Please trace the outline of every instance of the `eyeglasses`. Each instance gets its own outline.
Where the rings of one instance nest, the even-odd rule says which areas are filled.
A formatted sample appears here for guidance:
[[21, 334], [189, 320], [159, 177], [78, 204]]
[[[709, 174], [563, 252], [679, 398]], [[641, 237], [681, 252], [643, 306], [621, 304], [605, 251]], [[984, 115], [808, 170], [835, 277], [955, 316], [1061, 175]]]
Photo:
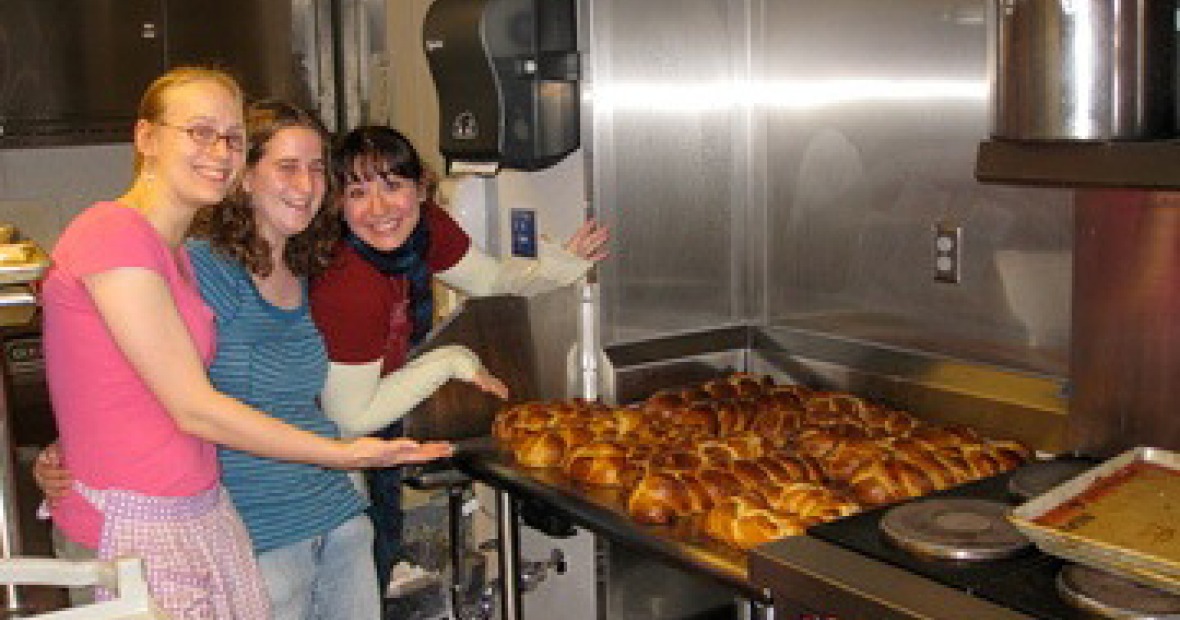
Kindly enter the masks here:
[[155, 120], [155, 124], [185, 132], [195, 144], [207, 148], [214, 146], [219, 141], [223, 141], [228, 151], [241, 152], [245, 150], [246, 144], [246, 137], [240, 133], [234, 132], [222, 133], [210, 126], [206, 125], [179, 126]]

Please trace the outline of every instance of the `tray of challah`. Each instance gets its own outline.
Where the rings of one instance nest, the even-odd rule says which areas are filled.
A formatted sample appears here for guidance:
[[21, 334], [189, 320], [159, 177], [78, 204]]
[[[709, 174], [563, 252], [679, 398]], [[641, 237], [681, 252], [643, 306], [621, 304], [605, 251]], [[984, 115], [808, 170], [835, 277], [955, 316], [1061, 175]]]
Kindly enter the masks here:
[[737, 373], [693, 386], [663, 390], [634, 405], [619, 408], [580, 400], [519, 403], [501, 409], [494, 419], [492, 432], [501, 459], [515, 474], [558, 490], [561, 498], [592, 503], [649, 536], [663, 536], [676, 544], [715, 550], [744, 567], [744, 550], [787, 536], [803, 534], [812, 525], [1011, 470], [1032, 458], [1030, 449], [1018, 441], [987, 438], [968, 426], [925, 423], [908, 413], [874, 403], [850, 393], [815, 390], [799, 385], [778, 383], [768, 376]]

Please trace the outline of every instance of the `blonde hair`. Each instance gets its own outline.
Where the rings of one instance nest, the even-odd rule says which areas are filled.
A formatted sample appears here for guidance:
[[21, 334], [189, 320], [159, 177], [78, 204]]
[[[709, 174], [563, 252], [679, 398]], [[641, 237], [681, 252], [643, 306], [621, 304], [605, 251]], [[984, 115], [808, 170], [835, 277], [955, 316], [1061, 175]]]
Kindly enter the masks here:
[[[240, 101], [244, 101], [243, 92], [237, 80], [227, 72], [217, 68], [198, 66], [181, 66], [171, 69], [154, 80], [147, 88], [141, 98], [138, 109], [137, 119], [152, 121], [160, 121], [168, 105], [167, 97], [170, 92], [179, 87], [198, 82], [212, 82], [222, 86]], [[133, 170], [138, 173], [142, 170], [144, 163], [142, 154], [136, 151]]]

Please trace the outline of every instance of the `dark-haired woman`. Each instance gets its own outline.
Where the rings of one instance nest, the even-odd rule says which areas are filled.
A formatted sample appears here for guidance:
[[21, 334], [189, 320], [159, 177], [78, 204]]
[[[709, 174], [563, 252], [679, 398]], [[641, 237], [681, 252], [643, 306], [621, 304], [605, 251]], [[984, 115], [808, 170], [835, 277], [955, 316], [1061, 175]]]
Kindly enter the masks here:
[[[500, 261], [478, 250], [457, 223], [433, 201], [429, 175], [415, 148], [403, 134], [384, 126], [362, 126], [341, 137], [333, 152], [332, 177], [341, 190], [339, 200], [344, 231], [332, 263], [311, 285], [311, 308], [331, 358], [329, 386], [322, 399], [326, 411], [348, 435], [400, 436], [400, 424], [390, 424], [390, 411], [407, 411], [446, 380], [442, 359], [416, 359], [407, 363], [407, 352], [428, 333], [434, 311], [431, 284], [433, 278], [466, 295], [533, 294], [574, 283], [607, 254], [608, 230], [592, 222], [585, 223], [563, 247], [541, 243], [537, 261]], [[400, 470], [386, 469], [366, 474], [376, 535], [374, 550], [380, 583], [387, 583], [394, 564], [400, 557]], [[380, 380], [395, 369], [402, 378], [396, 385]]]
[[[307, 277], [320, 273], [328, 263], [338, 238], [339, 220], [335, 202], [327, 199], [327, 134], [314, 116], [282, 102], [259, 102], [248, 107], [245, 122], [250, 142], [240, 188], [218, 207], [204, 211], [197, 220], [190, 250], [203, 297], [217, 317], [218, 351], [208, 373], [218, 388], [262, 409], [288, 423], [325, 437], [339, 437], [338, 427], [326, 417], [317, 401], [327, 381], [328, 358], [307, 304]], [[372, 521], [363, 513], [367, 503], [344, 472], [265, 458], [237, 450], [221, 449], [222, 478], [250, 533], [276, 620], [304, 620], [340, 618], [375, 620], [381, 616], [380, 591], [370, 552], [373, 544]], [[439, 364], [444, 379], [462, 378], [500, 395], [504, 387], [467, 355], [454, 364]], [[418, 447], [402, 462], [423, 461], [449, 454], [449, 445], [406, 443]], [[398, 383], [398, 376], [389, 376], [386, 383]]]

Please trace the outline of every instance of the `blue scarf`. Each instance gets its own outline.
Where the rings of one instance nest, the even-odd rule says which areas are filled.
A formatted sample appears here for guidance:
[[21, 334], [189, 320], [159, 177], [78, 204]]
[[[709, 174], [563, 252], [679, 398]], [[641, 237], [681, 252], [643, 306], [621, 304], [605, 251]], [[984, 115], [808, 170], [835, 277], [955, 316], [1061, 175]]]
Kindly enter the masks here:
[[424, 213], [413, 231], [402, 245], [391, 251], [380, 251], [365, 243], [345, 223], [344, 228], [344, 239], [357, 251], [359, 255], [384, 275], [405, 277], [409, 283], [409, 313], [412, 325], [410, 341], [412, 346], [417, 346], [431, 329], [434, 309], [432, 291], [430, 285], [431, 275], [427, 259], [430, 236]]

